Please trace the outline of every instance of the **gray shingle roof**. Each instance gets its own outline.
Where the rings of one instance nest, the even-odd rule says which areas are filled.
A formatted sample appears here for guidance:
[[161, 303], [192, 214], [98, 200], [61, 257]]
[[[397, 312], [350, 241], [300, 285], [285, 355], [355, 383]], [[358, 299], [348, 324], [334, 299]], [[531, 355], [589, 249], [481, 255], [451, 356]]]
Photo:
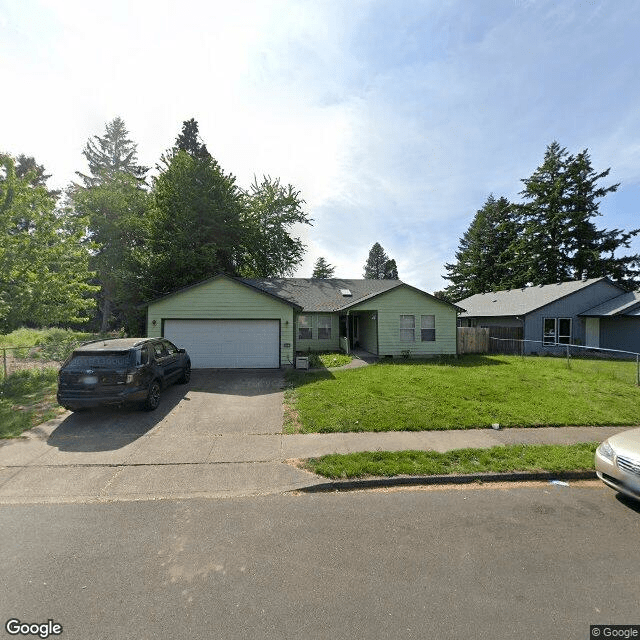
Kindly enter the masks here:
[[599, 317], [621, 315], [628, 315], [635, 316], [640, 315], [640, 291], [634, 291], [625, 293], [579, 314], [582, 316], [595, 316]]
[[[250, 279], [238, 278], [244, 283], [268, 293], [298, 305], [308, 312], [332, 312], [341, 310], [402, 285], [401, 281], [395, 280], [343, 279], [270, 278], [266, 279]], [[347, 289], [351, 292], [352, 296], [345, 296], [341, 294], [341, 289]]]
[[517, 289], [474, 295], [455, 303], [467, 310], [461, 314], [461, 317], [492, 316], [522, 316], [564, 297], [607, 278], [595, 278], [593, 279], [564, 282], [556, 284], [534, 286]]

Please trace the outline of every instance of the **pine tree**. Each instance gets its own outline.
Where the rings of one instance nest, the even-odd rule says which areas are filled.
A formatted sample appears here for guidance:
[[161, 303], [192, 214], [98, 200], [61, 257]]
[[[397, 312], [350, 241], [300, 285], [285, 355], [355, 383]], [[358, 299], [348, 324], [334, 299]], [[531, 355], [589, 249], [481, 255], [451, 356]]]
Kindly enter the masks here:
[[364, 279], [398, 279], [398, 272], [395, 260], [390, 259], [380, 244], [376, 242], [370, 250], [364, 269]]
[[312, 278], [324, 279], [328, 279], [333, 277], [335, 271], [335, 267], [334, 267], [327, 262], [324, 257], [320, 257], [315, 261], [314, 269], [312, 274]]
[[97, 186], [106, 181], [112, 180], [118, 172], [125, 172], [136, 178], [140, 183], [144, 182], [148, 168], [137, 164], [137, 144], [128, 138], [128, 132], [121, 117], [117, 117], [107, 124], [104, 136], [95, 136], [86, 143], [83, 153], [88, 163], [90, 176], [77, 171], [76, 173], [83, 181], [85, 187]]
[[469, 227], [461, 239], [455, 257], [457, 262], [444, 265], [448, 275], [443, 276], [452, 283], [443, 291], [449, 300], [460, 300], [474, 294], [525, 285], [520, 276], [521, 268], [516, 256], [514, 244], [518, 237], [518, 227], [515, 221], [513, 205], [504, 197], [497, 199], [491, 194], [481, 209], [477, 211], [475, 216]]
[[587, 149], [573, 157], [554, 140], [547, 148], [542, 164], [531, 177], [523, 180], [525, 187], [521, 194], [526, 202], [518, 208], [523, 232], [515, 248], [524, 266], [524, 280], [532, 284], [549, 284], [586, 277], [609, 276], [618, 281], [633, 285], [639, 272], [640, 255], [616, 256], [615, 252], [622, 248], [629, 248], [631, 240], [640, 230], [626, 231], [597, 229], [593, 219], [599, 215], [599, 200], [607, 194], [616, 191], [620, 184], [603, 187], [596, 183], [608, 176], [610, 169], [599, 173], [593, 170]]
[[399, 279], [397, 265], [395, 259], [391, 259], [386, 262], [384, 270], [384, 279], [390, 279], [395, 280]]
[[207, 159], [211, 157], [205, 145], [201, 140], [199, 134], [199, 126], [196, 120], [192, 117], [190, 120], [184, 121], [182, 130], [176, 141], [174, 148], [175, 151], [182, 150], [197, 158], [203, 158]]

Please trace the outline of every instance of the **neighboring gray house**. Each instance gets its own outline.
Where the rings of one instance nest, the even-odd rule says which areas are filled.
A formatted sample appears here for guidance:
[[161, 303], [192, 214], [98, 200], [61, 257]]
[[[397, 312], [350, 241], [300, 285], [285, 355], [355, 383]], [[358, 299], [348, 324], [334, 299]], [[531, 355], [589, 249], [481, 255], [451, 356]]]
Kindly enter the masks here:
[[540, 342], [525, 343], [525, 353], [542, 352], [545, 347], [567, 344], [640, 352], [640, 293], [627, 291], [607, 278], [597, 278], [474, 295], [455, 303], [467, 310], [459, 315], [459, 326], [498, 327], [521, 327], [523, 339]]

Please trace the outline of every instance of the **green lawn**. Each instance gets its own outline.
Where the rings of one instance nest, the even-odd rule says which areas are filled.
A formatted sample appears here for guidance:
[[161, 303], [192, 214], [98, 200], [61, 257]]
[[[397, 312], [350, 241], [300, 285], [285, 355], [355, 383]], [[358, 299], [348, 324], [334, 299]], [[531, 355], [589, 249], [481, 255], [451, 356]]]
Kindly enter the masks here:
[[350, 370], [305, 374], [293, 371], [288, 374], [286, 431], [323, 432], [465, 429], [486, 427], [498, 422], [502, 427], [578, 425], [635, 425], [640, 423], [640, 390], [635, 384], [636, 374], [635, 363], [623, 362], [572, 360], [570, 369], [564, 359], [509, 356], [465, 356], [456, 360], [381, 364]]
[[582, 443], [573, 445], [517, 445], [499, 446], [486, 449], [463, 449], [442, 453], [431, 451], [365, 452], [341, 455], [333, 454], [306, 461], [304, 467], [317, 474], [330, 478], [355, 478], [367, 476], [428, 475], [472, 474], [484, 472], [541, 471], [555, 472], [594, 469], [594, 453], [599, 443]]
[[18, 436], [24, 431], [59, 414], [62, 410], [57, 403], [55, 397], [57, 386], [57, 371], [53, 368], [43, 370], [26, 370], [17, 372], [8, 377], [5, 383], [0, 385], [0, 438], [9, 438]]
[[[24, 431], [59, 414], [62, 410], [57, 404], [55, 396], [57, 388], [57, 370], [51, 366], [62, 362], [76, 345], [81, 342], [106, 336], [89, 333], [57, 328], [34, 329], [30, 328], [20, 328], [8, 334], [0, 334], [0, 438], [8, 438], [18, 436]], [[8, 377], [3, 381], [4, 372], [3, 354], [2, 349], [6, 349], [8, 360]], [[13, 347], [26, 347], [19, 350]], [[116, 337], [110, 334], [106, 337]]]

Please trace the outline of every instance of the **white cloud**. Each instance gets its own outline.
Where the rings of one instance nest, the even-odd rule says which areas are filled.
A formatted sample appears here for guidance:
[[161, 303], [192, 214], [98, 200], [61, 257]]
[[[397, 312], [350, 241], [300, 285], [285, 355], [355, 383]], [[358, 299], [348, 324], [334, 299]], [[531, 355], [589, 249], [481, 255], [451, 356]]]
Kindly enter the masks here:
[[[195, 116], [210, 152], [246, 187], [255, 175], [269, 174], [300, 189], [315, 225], [300, 231], [310, 250], [299, 275], [309, 275], [319, 254], [336, 266], [340, 277], [359, 277], [371, 245], [378, 241], [397, 262], [402, 279], [431, 291], [442, 287], [443, 262], [452, 260], [460, 236], [490, 191], [516, 199], [521, 182], [541, 162], [546, 145], [556, 138], [572, 152], [589, 146], [596, 168], [611, 166], [613, 180], [640, 184], [640, 145], [637, 110], [640, 89], [634, 79], [640, 56], [636, 43], [640, 9], [628, 0], [606, 8], [600, 3], [569, 2], [465, 3], [461, 2], [261, 0], [234, 2], [109, 2], [24, 0], [0, 5], [0, 72], [12, 98], [3, 102], [3, 150], [34, 155], [63, 186], [83, 167], [82, 148], [89, 137], [103, 132], [105, 123], [117, 115], [124, 118], [144, 164], [153, 166], [175, 139], [184, 120]], [[605, 224], [629, 228], [635, 225], [631, 211], [622, 207]]]

